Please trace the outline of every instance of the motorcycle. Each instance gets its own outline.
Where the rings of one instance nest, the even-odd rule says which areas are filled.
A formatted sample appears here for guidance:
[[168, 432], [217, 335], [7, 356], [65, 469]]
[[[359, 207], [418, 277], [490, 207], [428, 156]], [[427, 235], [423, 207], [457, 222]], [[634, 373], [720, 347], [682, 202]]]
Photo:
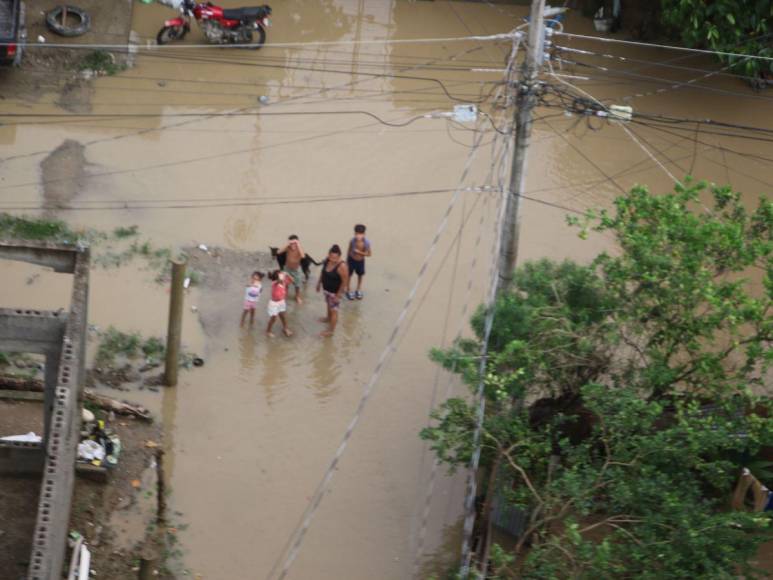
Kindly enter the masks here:
[[[209, 2], [201, 2], [197, 3], [192, 0], [166, 0], [164, 3], [180, 11], [182, 15], [165, 21], [163, 26], [157, 35], [157, 44], [164, 45], [184, 38], [190, 30], [190, 21], [192, 16], [197, 21], [208, 42], [215, 44], [230, 44], [251, 45], [255, 48], [260, 48], [266, 41], [266, 28], [270, 26], [271, 7], [267, 5], [230, 9], [226, 9]], [[257, 41], [253, 45], [254, 33], [257, 32]]]

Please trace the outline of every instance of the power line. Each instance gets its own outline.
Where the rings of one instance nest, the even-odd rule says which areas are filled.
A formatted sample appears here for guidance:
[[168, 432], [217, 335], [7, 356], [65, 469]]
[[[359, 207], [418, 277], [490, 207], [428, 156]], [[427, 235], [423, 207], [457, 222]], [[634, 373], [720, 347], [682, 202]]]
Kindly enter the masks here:
[[707, 70], [695, 67], [690, 67], [670, 64], [670, 62], [664, 62], [652, 61], [607, 53], [601, 53], [582, 49], [572, 48], [564, 46], [555, 46], [558, 50], [613, 60], [626, 64], [633, 63], [645, 65], [639, 68], [659, 67], [692, 72], [705, 73], [709, 73], [713, 76], [721, 76], [736, 79], [751, 79], [752, 77], [725, 72], [728, 68], [724, 67], [714, 70]]
[[[356, 410], [331, 461], [314, 493], [298, 527], [291, 533], [289, 545], [283, 552], [270, 572], [268, 578], [273, 578], [277, 571], [279, 580], [284, 579], [298, 554], [313, 518], [322, 500], [339, 462], [345, 451], [372, 393], [392, 355], [395, 351], [396, 342], [404, 321], [431, 262], [441, 237], [449, 222], [450, 216], [459, 198], [461, 187], [467, 177], [478, 149], [474, 148], [469, 154], [460, 181], [460, 187], [452, 196], [437, 228], [418, 273], [415, 281], [409, 293], [371, 376], [365, 386]], [[478, 144], [483, 137], [484, 132], [478, 133]]]
[[[28, 44], [26, 48], [93, 50], [97, 49], [106, 50], [124, 50], [128, 52], [165, 50], [174, 49], [205, 49], [226, 50], [234, 48], [268, 49], [301, 48], [316, 46], [372, 45], [428, 44], [437, 43], [505, 41], [512, 40], [512, 32], [490, 35], [476, 35], [461, 37], [422, 38], [414, 39], [379, 39], [357, 40], [315, 41], [265, 44], [259, 47], [253, 43], [237, 43], [222, 45], [209, 43], [187, 44], [149, 45], [124, 43], [124, 44], [91, 43], [77, 44], [52, 43], [38, 44]], [[2, 42], [0, 46], [7, 46], [14, 43]]]
[[[642, 144], [634, 133], [624, 124], [620, 122], [620, 126], [629, 136], [675, 183], [681, 185], [681, 182], [652, 154], [653, 153]], [[579, 91], [589, 98], [593, 100], [608, 112], [610, 112], [608, 108], [589, 93], [572, 85], [572, 84], [559, 78], [558, 80]]]
[[719, 56], [725, 56], [768, 61], [773, 61], [773, 57], [760, 55], [753, 55], [738, 53], [720, 51], [659, 44], [625, 40], [608, 37], [601, 37], [577, 34], [560, 31], [556, 31], [554, 34], [571, 38], [627, 45], [681, 51]]
[[[88, 174], [79, 178], [67, 177], [55, 178], [38, 181], [0, 186], [0, 190], [14, 189], [16, 188], [43, 185], [50, 183], [90, 180], [94, 178], [166, 168], [231, 156], [239, 155], [290, 144], [309, 141], [348, 132], [345, 128], [320, 135], [304, 137], [275, 144], [270, 144], [224, 152], [208, 154], [182, 160], [166, 162], [126, 169], [120, 169]], [[413, 121], [423, 118], [423, 116], [413, 117]], [[369, 124], [354, 127], [361, 128], [371, 126]]]
[[[440, 460], [436, 456], [433, 462], [427, 487], [424, 497], [424, 504], [422, 512], [413, 567], [413, 577], [417, 578], [421, 559], [423, 554], [427, 526], [430, 513], [436, 478], [440, 465]], [[452, 340], [452, 345], [460, 339], [466, 320], [472, 293], [472, 289], [478, 262], [478, 249], [482, 240], [486, 215], [483, 209], [481, 213], [476, 240], [472, 251], [473, 259], [468, 271], [469, 272], [463, 305], [456, 331]], [[492, 162], [489, 173], [484, 183], [488, 183], [494, 179], [494, 173], [501, 168], [509, 150], [510, 140], [505, 140], [500, 155], [496, 155], [496, 145], [501, 138], [497, 135], [492, 146]], [[434, 409], [441, 367], [436, 368], [430, 407], [430, 410]], [[449, 399], [454, 379], [449, 379], [443, 400]], [[455, 371], [456, 366], [454, 362], [450, 371], [452, 376]], [[488, 196], [484, 201], [484, 209], [488, 202]], [[442, 335], [445, 341], [445, 327]], [[424, 463], [424, 452], [422, 458], [422, 468]], [[460, 226], [459, 237], [462, 232], [462, 226]], [[442, 264], [438, 269], [438, 274], [442, 268]], [[498, 191], [502, 191], [501, 184]], [[425, 444], [424, 451], [428, 448]]]
[[[229, 60], [227, 61], [207, 58], [177, 57], [170, 55], [163, 55], [149, 54], [150, 57], [196, 63], [235, 66], [246, 66], [252, 68], [263, 68], [287, 70], [295, 70], [307, 72], [338, 74], [350, 76], [370, 76], [376, 78], [386, 78], [406, 80], [416, 80], [435, 83], [440, 87], [449, 99], [457, 101], [468, 101], [451, 94], [448, 90], [443, 80], [437, 78], [414, 75], [406, 75], [360, 71], [354, 72], [350, 70], [332, 69], [323, 69], [311, 67], [304, 67], [288, 65], [268, 64], [252, 61]], [[497, 85], [495, 81], [480, 81], [481, 84], [490, 84]], [[478, 101], [484, 102], [485, 98]]]
[[[71, 205], [60, 207], [56, 207], [56, 211], [124, 211], [146, 209], [160, 210], [165, 209], [205, 209], [231, 207], [279, 206], [288, 205], [322, 203], [346, 201], [359, 201], [401, 197], [412, 197], [448, 193], [455, 188], [440, 188], [436, 189], [366, 194], [332, 195], [284, 197], [275, 196], [266, 198], [241, 198], [216, 200], [208, 199], [199, 200], [195, 199], [165, 200], [159, 203], [151, 203], [153, 200], [142, 200], [138, 201], [126, 200], [104, 201], [99, 205]], [[46, 209], [46, 205], [2, 205], [0, 210], [11, 211], [32, 211]], [[479, 188], [460, 189], [461, 192], [477, 192], [484, 191]], [[21, 204], [26, 202], [16, 202]]]
[[749, 93], [745, 93], [703, 85], [670, 80], [652, 76], [616, 69], [612, 69], [598, 65], [558, 58], [556, 60], [560, 62], [594, 69], [612, 77], [628, 77], [650, 82], [669, 85], [671, 87], [681, 87], [712, 92], [717, 94], [771, 102], [773, 99], [759, 95]]
[[[92, 140], [83, 145], [89, 146], [101, 143], [120, 140], [149, 133], [160, 132], [169, 129], [198, 123], [206, 119], [206, 118], [183, 121], [162, 127], [145, 128], [127, 134]], [[325, 90], [316, 90], [304, 95], [296, 95], [274, 104], [273, 106], [284, 105], [323, 92]], [[374, 79], [359, 79], [345, 82], [330, 88], [350, 87], [367, 82]], [[42, 154], [49, 154], [54, 150], [47, 150], [42, 152], [37, 152], [29, 154], [22, 154], [2, 159], [0, 161], [4, 161]], [[450, 57], [452, 59], [478, 49], [477, 48], [461, 50]], [[234, 109], [233, 112], [254, 110], [257, 106], [250, 106]], [[425, 62], [429, 63], [440, 60], [438, 57]], [[333, 135], [338, 133], [336, 131], [328, 133], [328, 135]], [[413, 67], [407, 67], [403, 70], [411, 70]], [[358, 128], [367, 127], [371, 125], [366, 125]]]

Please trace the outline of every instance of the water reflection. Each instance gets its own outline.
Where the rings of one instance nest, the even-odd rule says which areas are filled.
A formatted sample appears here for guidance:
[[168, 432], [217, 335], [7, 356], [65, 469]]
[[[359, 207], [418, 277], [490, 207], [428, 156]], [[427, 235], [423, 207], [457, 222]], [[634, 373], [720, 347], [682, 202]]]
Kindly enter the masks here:
[[317, 347], [311, 358], [311, 367], [312, 373], [309, 377], [308, 386], [319, 400], [326, 401], [336, 393], [340, 388], [340, 384], [338, 378], [342, 369], [341, 362], [346, 362], [346, 359], [341, 357], [336, 344], [336, 340], [320, 339]]
[[278, 336], [272, 339], [266, 338], [265, 341], [264, 356], [262, 357], [261, 368], [260, 384], [264, 391], [266, 403], [270, 406], [277, 401], [277, 397], [288, 383], [288, 376], [286, 368], [295, 351], [290, 341], [286, 340]]
[[248, 378], [254, 373], [250, 372], [257, 367], [257, 363], [256, 348], [257, 342], [255, 326], [262, 328], [258, 319], [252, 327], [246, 326], [241, 329], [241, 336], [239, 341], [240, 361], [240, 377], [244, 379]]

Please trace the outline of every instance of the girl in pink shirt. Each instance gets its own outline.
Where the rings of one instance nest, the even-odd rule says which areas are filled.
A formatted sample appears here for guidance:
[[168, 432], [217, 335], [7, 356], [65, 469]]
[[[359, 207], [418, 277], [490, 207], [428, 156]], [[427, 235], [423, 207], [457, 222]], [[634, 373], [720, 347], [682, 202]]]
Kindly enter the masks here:
[[278, 270], [269, 273], [269, 279], [272, 280], [271, 289], [271, 295], [268, 304], [268, 310], [269, 320], [266, 332], [269, 337], [273, 337], [272, 328], [277, 317], [281, 320], [284, 334], [289, 337], [293, 334], [288, 328], [285, 315], [287, 290], [289, 283], [288, 277], [286, 273]]

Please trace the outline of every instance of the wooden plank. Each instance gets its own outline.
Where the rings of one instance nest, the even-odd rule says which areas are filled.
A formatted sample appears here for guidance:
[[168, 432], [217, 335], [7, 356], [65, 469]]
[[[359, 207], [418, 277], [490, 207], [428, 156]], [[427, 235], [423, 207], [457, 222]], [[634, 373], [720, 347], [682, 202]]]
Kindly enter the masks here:
[[44, 399], [44, 393], [40, 392], [35, 392], [11, 390], [0, 390], [0, 399], [21, 400], [34, 401], [38, 401], [42, 402]]

